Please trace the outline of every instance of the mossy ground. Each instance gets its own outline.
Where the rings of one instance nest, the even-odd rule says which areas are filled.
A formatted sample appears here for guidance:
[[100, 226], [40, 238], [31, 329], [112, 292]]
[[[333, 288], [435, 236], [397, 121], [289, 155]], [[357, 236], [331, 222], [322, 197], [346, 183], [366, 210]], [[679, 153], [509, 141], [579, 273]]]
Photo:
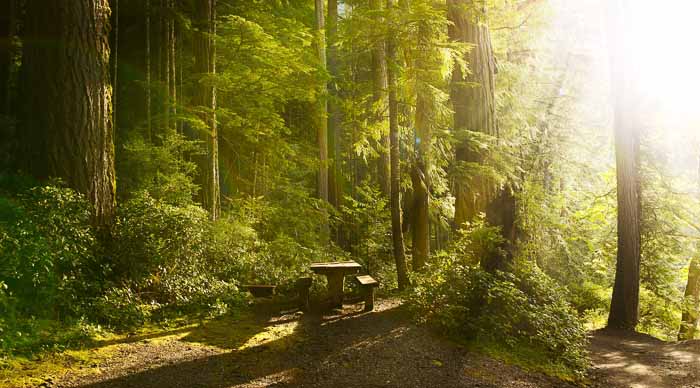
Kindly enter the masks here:
[[207, 346], [219, 348], [223, 351], [242, 350], [266, 344], [276, 350], [284, 350], [289, 343], [298, 323], [295, 321], [271, 325], [251, 311], [245, 311], [234, 316], [227, 316], [194, 322], [184, 319], [172, 322], [166, 326], [158, 325], [149, 325], [132, 332], [123, 334], [107, 332], [93, 335], [68, 349], [57, 351], [46, 351], [0, 358], [0, 387], [35, 387], [48, 379], [55, 380], [69, 373], [78, 376], [100, 373], [99, 365], [117, 354], [119, 350], [137, 342], [147, 342], [153, 344], [161, 344], [174, 341], [184, 341], [194, 346]]

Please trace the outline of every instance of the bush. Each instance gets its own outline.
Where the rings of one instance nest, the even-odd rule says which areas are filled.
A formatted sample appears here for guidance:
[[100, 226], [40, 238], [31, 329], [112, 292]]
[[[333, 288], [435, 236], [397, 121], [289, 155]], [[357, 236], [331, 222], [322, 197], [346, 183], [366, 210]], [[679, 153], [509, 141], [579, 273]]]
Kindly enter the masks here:
[[163, 314], [165, 310], [187, 312], [215, 309], [221, 311], [222, 304], [232, 306], [241, 304], [242, 296], [235, 284], [237, 271], [233, 270], [239, 260], [236, 256], [246, 254], [255, 240], [255, 233], [228, 219], [212, 223], [203, 209], [194, 205], [176, 206], [154, 198], [145, 192], [141, 192], [120, 206], [113, 234], [113, 245], [115, 276], [115, 285], [105, 294], [95, 299], [95, 312], [94, 319], [117, 328], [131, 327], [144, 323], [155, 314]]
[[576, 314], [565, 299], [565, 293], [547, 276], [533, 264], [525, 263], [516, 264], [512, 273], [489, 273], [476, 266], [470, 253], [463, 251], [463, 247], [474, 244], [473, 236], [482, 236], [490, 234], [477, 226], [469, 231], [456, 250], [438, 257], [430, 272], [431, 276], [416, 279], [416, 286], [409, 298], [409, 304], [419, 320], [432, 325], [452, 335], [478, 342], [499, 344], [513, 350], [523, 347], [534, 349], [546, 359], [563, 366], [579, 374], [584, 372], [587, 364], [585, 351], [586, 345], [585, 331]]
[[89, 221], [90, 216], [89, 205], [82, 196], [70, 189], [59, 186], [41, 186], [10, 196], [0, 197], [0, 281], [7, 287], [7, 294], [13, 297], [19, 309], [26, 313], [44, 317], [77, 316], [84, 306], [84, 296], [98, 292], [107, 269], [97, 258], [98, 245]]

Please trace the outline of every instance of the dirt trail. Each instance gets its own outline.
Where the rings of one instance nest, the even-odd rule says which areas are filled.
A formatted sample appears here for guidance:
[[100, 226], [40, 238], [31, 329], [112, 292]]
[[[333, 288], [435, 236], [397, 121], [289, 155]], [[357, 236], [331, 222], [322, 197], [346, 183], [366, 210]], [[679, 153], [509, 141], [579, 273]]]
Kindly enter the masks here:
[[[434, 335], [424, 328], [411, 324], [398, 299], [387, 299], [378, 301], [375, 312], [363, 313], [361, 305], [346, 305], [344, 310], [326, 314], [293, 312], [279, 313], [261, 312], [252, 319], [238, 321], [230, 319], [204, 322], [197, 326], [127, 340], [109, 345], [109, 357], [82, 369], [69, 371], [46, 382], [43, 387], [104, 388], [123, 388], [178, 387], [182, 388], [335, 387], [351, 388], [398, 387], [565, 388], [573, 385], [536, 373], [532, 373], [474, 353]], [[700, 341], [667, 343], [646, 335], [603, 330], [592, 333], [589, 349], [593, 364], [589, 375], [591, 388], [700, 388]]]
[[410, 324], [398, 301], [390, 299], [379, 301], [374, 312], [363, 314], [361, 305], [346, 306], [344, 311], [329, 315], [295, 313], [267, 318], [267, 332], [243, 340], [212, 342], [212, 335], [198, 337], [192, 333], [169, 339], [151, 339], [120, 345], [117, 353], [108, 361], [94, 366], [97, 373], [71, 373], [55, 378], [50, 387], [112, 388], [135, 387], [212, 387], [216, 388], [291, 387], [476, 387], [551, 388], [568, 386], [562, 382], [539, 374], [531, 373], [470, 352], [436, 337], [424, 329]]
[[608, 388], [700, 388], [700, 341], [691, 341], [676, 343], [667, 343], [650, 336], [643, 334], [606, 330], [601, 330], [593, 333], [589, 349], [593, 365], [590, 375], [593, 387]]

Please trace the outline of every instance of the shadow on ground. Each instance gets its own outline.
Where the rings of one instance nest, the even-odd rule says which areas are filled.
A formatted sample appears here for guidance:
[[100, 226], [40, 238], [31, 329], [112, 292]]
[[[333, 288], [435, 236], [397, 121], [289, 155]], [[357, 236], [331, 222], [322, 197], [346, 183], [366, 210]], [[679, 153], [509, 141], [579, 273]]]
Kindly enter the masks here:
[[691, 341], [676, 343], [668, 343], [644, 334], [610, 330], [601, 330], [592, 333], [590, 348], [591, 357], [594, 365], [591, 374], [594, 386], [599, 387], [667, 388], [695, 388], [700, 387], [700, 380], [697, 369], [700, 365], [700, 341]]
[[[173, 359], [163, 362], [167, 357], [157, 353], [163, 349], [156, 347], [142, 349], [139, 354], [152, 352], [161, 362], [146, 359], [129, 367], [106, 367], [105, 373], [91, 376], [92, 381], [76, 381], [68, 386], [85, 388], [130, 387], [210, 387], [214, 388], [243, 387], [560, 387], [566, 384], [543, 376], [525, 372], [470, 353], [459, 347], [434, 337], [421, 328], [411, 325], [398, 300], [379, 301], [376, 312], [364, 313], [361, 305], [346, 306], [345, 310], [327, 314], [290, 312], [269, 318], [263, 330], [251, 335], [232, 336], [233, 330], [226, 321], [214, 321], [204, 325], [177, 340], [177, 346], [168, 350], [175, 352], [187, 351], [187, 344], [204, 344], [211, 350], [197, 353], [188, 359]], [[126, 353], [125, 358], [138, 356]]]

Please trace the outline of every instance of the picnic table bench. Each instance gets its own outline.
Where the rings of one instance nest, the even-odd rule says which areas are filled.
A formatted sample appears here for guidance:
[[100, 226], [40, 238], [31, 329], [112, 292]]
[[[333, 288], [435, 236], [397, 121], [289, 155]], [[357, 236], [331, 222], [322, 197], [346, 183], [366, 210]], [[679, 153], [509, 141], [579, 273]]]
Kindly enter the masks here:
[[343, 299], [343, 289], [345, 276], [358, 273], [362, 267], [361, 265], [353, 261], [347, 261], [345, 262], [337, 262], [315, 263], [310, 266], [311, 271], [317, 274], [326, 276], [328, 283], [328, 292], [332, 308], [342, 307]]
[[379, 286], [379, 282], [375, 279], [369, 275], [355, 275], [355, 280], [359, 285], [363, 296], [365, 301], [364, 311], [367, 312], [374, 310], [374, 302], [375, 288]]

